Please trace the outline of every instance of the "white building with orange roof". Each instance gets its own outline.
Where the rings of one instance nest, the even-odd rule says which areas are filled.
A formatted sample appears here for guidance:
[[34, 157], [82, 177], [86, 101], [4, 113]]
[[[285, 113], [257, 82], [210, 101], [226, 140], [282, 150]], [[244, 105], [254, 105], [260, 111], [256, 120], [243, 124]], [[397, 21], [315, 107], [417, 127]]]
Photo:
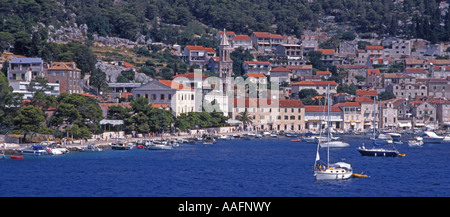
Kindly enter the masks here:
[[236, 49], [240, 47], [244, 49], [245, 50], [252, 50], [253, 48], [252, 43], [252, 39], [247, 35], [236, 35], [235, 37], [231, 38], [231, 44], [233, 49]]
[[170, 108], [173, 114], [177, 116], [183, 113], [194, 112], [196, 106], [195, 99], [196, 95], [194, 90], [190, 87], [171, 80], [153, 80], [148, 83], [141, 86], [132, 90], [133, 98], [142, 97], [148, 99], [149, 103], [163, 104], [167, 104]]
[[187, 45], [184, 49], [184, 51], [182, 55], [182, 59], [184, 60], [186, 64], [192, 65], [196, 64], [200, 66], [204, 66], [208, 61], [211, 58], [216, 56], [216, 52], [212, 48], [208, 48], [201, 46], [197, 46]]

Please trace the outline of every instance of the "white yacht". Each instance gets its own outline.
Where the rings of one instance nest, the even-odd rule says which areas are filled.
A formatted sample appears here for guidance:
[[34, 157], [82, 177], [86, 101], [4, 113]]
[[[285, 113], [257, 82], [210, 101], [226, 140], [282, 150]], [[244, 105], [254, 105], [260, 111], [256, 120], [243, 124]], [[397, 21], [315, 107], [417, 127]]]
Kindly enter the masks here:
[[426, 131], [422, 133], [423, 142], [426, 143], [442, 143], [445, 137], [439, 136], [435, 133], [431, 131]]

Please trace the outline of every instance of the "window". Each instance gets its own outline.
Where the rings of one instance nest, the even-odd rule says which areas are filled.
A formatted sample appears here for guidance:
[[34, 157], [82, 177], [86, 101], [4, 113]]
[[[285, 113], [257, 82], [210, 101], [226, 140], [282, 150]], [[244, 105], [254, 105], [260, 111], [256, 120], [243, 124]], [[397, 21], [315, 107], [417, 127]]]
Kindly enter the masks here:
[[290, 120], [295, 120], [295, 116], [290, 116]]
[[56, 76], [56, 72], [54, 71], [52, 71], [52, 77], [55, 77]]
[[298, 118], [298, 120], [301, 120], [301, 115], [299, 115]]
[[[151, 97], [152, 100], [156, 100], [156, 94], [152, 94]], [[146, 98], [148, 98], [148, 96], [146, 93]]]
[[163, 94], [160, 95], [160, 100], [165, 100], [165, 95]]
[[288, 116], [284, 116], [284, 120], [288, 120]]
[[170, 93], [168, 96], [168, 100], [171, 100], [172, 96]]

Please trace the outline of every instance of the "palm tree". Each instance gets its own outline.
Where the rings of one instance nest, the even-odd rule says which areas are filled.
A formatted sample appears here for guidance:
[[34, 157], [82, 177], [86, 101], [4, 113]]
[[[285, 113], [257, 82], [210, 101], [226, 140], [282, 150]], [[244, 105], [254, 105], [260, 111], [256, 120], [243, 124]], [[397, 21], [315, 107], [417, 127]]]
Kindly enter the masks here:
[[244, 125], [244, 129], [245, 129], [247, 125], [252, 124], [253, 119], [247, 111], [246, 111], [239, 113], [236, 117], [236, 119], [242, 121], [243, 125]]

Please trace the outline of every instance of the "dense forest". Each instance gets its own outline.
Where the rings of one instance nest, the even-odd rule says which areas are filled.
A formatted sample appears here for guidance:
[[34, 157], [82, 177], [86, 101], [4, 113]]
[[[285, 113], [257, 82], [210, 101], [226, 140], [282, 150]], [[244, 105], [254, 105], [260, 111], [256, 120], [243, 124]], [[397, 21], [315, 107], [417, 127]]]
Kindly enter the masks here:
[[332, 16], [335, 23], [350, 28], [359, 33], [374, 32], [379, 34], [402, 35], [409, 37], [415, 37], [424, 38], [432, 41], [447, 40], [450, 36], [450, 13], [441, 13], [438, 0], [405, 0], [401, 3], [394, 3], [401, 1], [385, 0], [317, 0], [311, 1], [303, 0], [164, 0], [47, 0], [0, 0], [0, 30], [2, 39], [7, 38], [12, 41], [16, 39], [23, 40], [26, 32], [29, 36], [36, 29], [37, 23], [42, 23], [45, 27], [51, 24], [57, 26], [74, 21], [79, 24], [87, 24], [90, 32], [105, 36], [117, 36], [134, 40], [139, 33], [157, 41], [166, 40], [160, 34], [161, 28], [157, 21], [161, 21], [166, 24], [172, 24], [186, 26], [193, 21], [198, 21], [209, 26], [221, 29], [225, 28], [238, 33], [249, 34], [253, 31], [269, 31], [274, 33], [295, 35], [299, 36], [306, 29], [314, 30], [320, 27], [325, 17]]

